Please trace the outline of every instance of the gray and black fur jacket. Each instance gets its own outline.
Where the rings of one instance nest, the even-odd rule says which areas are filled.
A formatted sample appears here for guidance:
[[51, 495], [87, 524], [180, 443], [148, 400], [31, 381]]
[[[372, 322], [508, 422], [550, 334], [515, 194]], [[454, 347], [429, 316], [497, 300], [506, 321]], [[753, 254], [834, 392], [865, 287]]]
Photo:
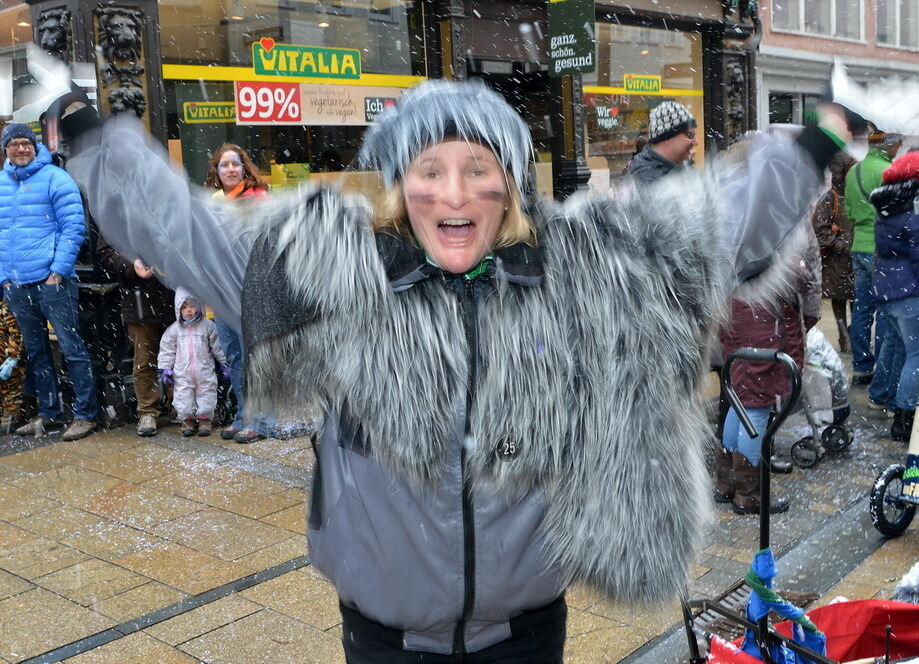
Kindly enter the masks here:
[[[473, 280], [438, 271], [407, 238], [373, 234], [367, 201], [325, 188], [247, 208], [245, 229], [233, 229], [233, 209], [195, 193], [144, 145], [136, 128], [111, 122], [69, 162], [107, 239], [124, 254], [156, 266], [170, 285], [185, 285], [244, 330], [248, 357], [248, 401], [294, 418], [317, 401], [325, 412], [309, 528], [311, 560], [334, 583], [344, 604], [403, 634], [406, 649], [451, 653], [459, 623], [466, 650], [476, 651], [509, 637], [508, 619], [554, 601], [575, 581], [624, 601], [658, 601], [678, 596], [710, 510], [709, 483], [701, 455], [709, 431], [699, 409], [700, 376], [707, 370], [709, 342], [729, 292], [764, 269], [807, 213], [822, 184], [822, 169], [836, 148], [819, 130], [807, 130], [794, 141], [765, 136], [750, 151], [746, 168], [682, 173], [622, 198], [579, 196], [560, 206], [530, 198], [526, 208], [538, 227], [538, 244], [497, 250], [485, 273]], [[139, 169], [129, 194], [105, 186]]]

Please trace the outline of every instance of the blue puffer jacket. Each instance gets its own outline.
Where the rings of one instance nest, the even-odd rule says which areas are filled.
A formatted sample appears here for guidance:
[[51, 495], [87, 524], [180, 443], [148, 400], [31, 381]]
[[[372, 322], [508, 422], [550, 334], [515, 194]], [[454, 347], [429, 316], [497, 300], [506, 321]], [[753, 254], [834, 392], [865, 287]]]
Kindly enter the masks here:
[[85, 236], [85, 227], [82, 200], [77, 186], [65, 171], [51, 164], [51, 155], [43, 145], [39, 145], [37, 157], [26, 166], [16, 167], [8, 159], [0, 176], [0, 283], [11, 281], [17, 284], [27, 284], [43, 281], [53, 272], [68, 277], [75, 277], [74, 265]]
[[915, 200], [919, 190], [919, 181], [911, 179], [882, 186], [871, 193], [870, 200], [878, 212], [875, 224], [875, 237], [876, 249], [872, 290], [876, 299], [884, 302], [895, 301], [919, 295], [919, 215], [915, 211]]

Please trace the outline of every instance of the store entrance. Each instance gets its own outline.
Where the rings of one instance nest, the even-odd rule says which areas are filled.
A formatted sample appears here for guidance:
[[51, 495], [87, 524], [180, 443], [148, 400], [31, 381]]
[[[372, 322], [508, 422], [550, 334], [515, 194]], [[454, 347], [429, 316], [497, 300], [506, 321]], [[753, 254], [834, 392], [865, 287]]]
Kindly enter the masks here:
[[482, 80], [492, 89], [501, 94], [510, 105], [525, 119], [532, 135], [537, 164], [536, 168], [537, 190], [541, 193], [551, 196], [552, 186], [551, 159], [551, 138], [549, 128], [549, 81], [548, 72], [537, 64], [491, 60], [468, 60], [467, 65], [467, 76], [471, 79], [476, 78]]

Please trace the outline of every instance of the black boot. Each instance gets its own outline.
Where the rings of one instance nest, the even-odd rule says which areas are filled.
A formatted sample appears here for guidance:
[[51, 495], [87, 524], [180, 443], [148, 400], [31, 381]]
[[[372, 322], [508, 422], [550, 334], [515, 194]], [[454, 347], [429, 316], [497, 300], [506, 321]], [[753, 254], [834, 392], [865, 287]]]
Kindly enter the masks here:
[[909, 443], [913, 426], [915, 410], [895, 409], [894, 418], [890, 431], [890, 437], [896, 441]]

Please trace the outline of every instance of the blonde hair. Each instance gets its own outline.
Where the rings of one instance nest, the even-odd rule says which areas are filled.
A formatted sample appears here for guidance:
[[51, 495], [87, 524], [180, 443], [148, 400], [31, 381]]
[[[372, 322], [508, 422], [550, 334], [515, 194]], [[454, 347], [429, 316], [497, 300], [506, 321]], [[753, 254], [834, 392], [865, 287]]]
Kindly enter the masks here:
[[[524, 212], [521, 194], [513, 178], [508, 173], [506, 177], [508, 202], [504, 216], [493, 248], [500, 248], [522, 243], [535, 247], [537, 243], [535, 225], [530, 217]], [[410, 223], [407, 214], [403, 189], [401, 181], [396, 181], [380, 198], [379, 202], [375, 207], [373, 226], [374, 231], [390, 230], [405, 237], [413, 238]]]

